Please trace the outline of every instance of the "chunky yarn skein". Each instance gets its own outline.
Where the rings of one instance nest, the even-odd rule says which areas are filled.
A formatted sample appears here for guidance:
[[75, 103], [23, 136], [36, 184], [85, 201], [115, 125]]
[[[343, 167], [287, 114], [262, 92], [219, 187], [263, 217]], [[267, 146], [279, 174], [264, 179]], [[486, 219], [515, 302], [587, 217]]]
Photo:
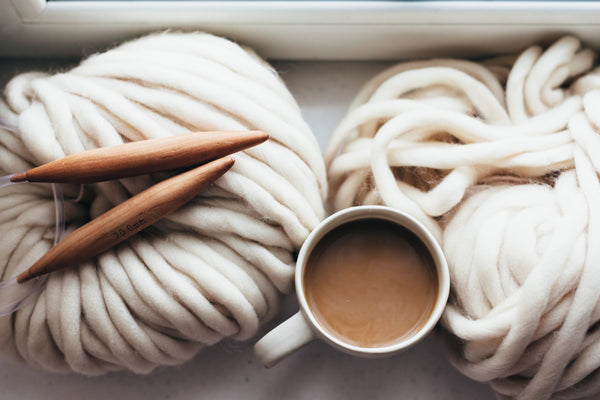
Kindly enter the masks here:
[[563, 37], [547, 49], [535, 45], [521, 53], [479, 62], [443, 59], [403, 63], [386, 70], [367, 83], [332, 136], [325, 155], [334, 209], [360, 204], [383, 203], [411, 213], [429, 227], [443, 246], [451, 271], [452, 294], [442, 322], [449, 339], [449, 355], [455, 366], [470, 378], [489, 382], [500, 398], [534, 399], [570, 399], [600, 394], [600, 126], [600, 69], [593, 70], [594, 52], [582, 48], [575, 37]]
[[[274, 70], [252, 52], [225, 39], [201, 33], [166, 33], [145, 37], [89, 58], [70, 71], [61, 74], [27, 73], [13, 78], [5, 88], [5, 100], [0, 103], [0, 117], [6, 121], [4, 129], [0, 128], [0, 172], [7, 175], [87, 149], [196, 131], [262, 129], [270, 134], [271, 140], [237, 155], [234, 167], [205, 192], [179, 211], [115, 248], [79, 266], [51, 274], [41, 295], [11, 316], [0, 319], [0, 350], [4, 355], [47, 370], [95, 375], [122, 368], [145, 374], [160, 365], [175, 365], [193, 357], [201, 347], [218, 343], [222, 338], [247, 339], [257, 331], [260, 323], [275, 313], [281, 293], [292, 290], [294, 254], [312, 228], [324, 217], [323, 201], [328, 190], [320, 148], [293, 98]], [[0, 191], [0, 275], [3, 280], [28, 267], [50, 247], [54, 227], [52, 198], [48, 188], [28, 184], [8, 187]], [[87, 186], [81, 203], [67, 202], [67, 230], [71, 230], [163, 178], [165, 174], [126, 179]], [[65, 188], [68, 197], [76, 197], [78, 188]]]

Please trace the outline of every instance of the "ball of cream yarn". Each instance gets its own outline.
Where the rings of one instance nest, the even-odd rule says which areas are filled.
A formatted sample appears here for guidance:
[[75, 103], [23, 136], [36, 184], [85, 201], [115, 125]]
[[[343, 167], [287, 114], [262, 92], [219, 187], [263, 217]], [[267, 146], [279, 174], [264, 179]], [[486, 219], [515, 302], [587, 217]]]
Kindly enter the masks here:
[[[54, 75], [34, 72], [17, 76], [6, 85], [4, 102], [0, 102], [0, 116], [7, 128], [0, 130], [0, 175], [19, 171], [87, 149], [196, 131], [260, 129], [270, 133], [271, 140], [237, 155], [234, 167], [208, 190], [174, 214], [130, 240], [79, 266], [51, 274], [46, 286], [37, 299], [12, 315], [0, 319], [0, 353], [43, 369], [95, 375], [122, 368], [143, 373], [161, 365], [178, 364], [193, 357], [201, 347], [219, 342], [222, 338], [247, 339], [276, 311], [280, 294], [292, 290], [294, 263], [293, 255], [313, 227], [324, 217], [323, 202], [327, 189], [324, 165], [318, 144], [302, 118], [298, 106], [274, 70], [252, 52], [222, 38], [200, 33], [165, 33], [145, 37], [91, 57], [72, 70]], [[47, 188], [28, 184], [7, 187], [0, 192], [0, 272], [3, 280], [26, 268], [50, 247], [54, 228], [52, 196]], [[161, 177], [145, 176], [98, 184], [86, 189], [89, 202], [67, 202], [67, 230], [73, 229], [147, 187]], [[76, 197], [77, 188], [66, 188], [67, 197]]]
[[593, 70], [594, 52], [582, 48], [575, 37], [564, 37], [545, 49], [536, 45], [520, 53], [479, 62], [445, 59], [402, 63], [383, 72], [366, 84], [332, 136], [325, 154], [334, 209], [360, 204], [382, 203], [411, 213], [431, 229], [443, 246], [451, 271], [452, 294], [442, 322], [448, 335], [451, 360], [458, 369], [473, 379], [489, 382], [499, 397], [536, 400], [552, 398], [568, 399], [600, 394], [600, 179], [600, 69]]

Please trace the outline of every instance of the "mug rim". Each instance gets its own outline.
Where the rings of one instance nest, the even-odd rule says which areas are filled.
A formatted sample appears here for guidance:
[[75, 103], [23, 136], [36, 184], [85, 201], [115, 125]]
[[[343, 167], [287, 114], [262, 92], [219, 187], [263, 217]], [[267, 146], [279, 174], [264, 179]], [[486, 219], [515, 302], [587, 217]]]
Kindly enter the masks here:
[[[347, 353], [364, 357], [376, 357], [390, 355], [402, 351], [412, 346], [429, 334], [440, 319], [447, 303], [450, 287], [450, 280], [447, 262], [440, 245], [430, 231], [420, 222], [409, 214], [388, 206], [374, 205], [363, 205], [350, 207], [334, 213], [326, 218], [314, 229], [309, 234], [300, 249], [297, 260], [295, 275], [295, 285], [296, 293], [302, 314], [319, 337], [335, 347]], [[308, 259], [316, 245], [325, 235], [337, 227], [353, 221], [374, 218], [386, 220], [396, 224], [408, 230], [417, 236], [426, 247], [434, 262], [438, 279], [438, 289], [435, 305], [426, 323], [415, 333], [409, 337], [384, 346], [368, 347], [363, 347], [348, 343], [332, 334], [320, 324], [309, 307], [304, 290], [303, 277]]]

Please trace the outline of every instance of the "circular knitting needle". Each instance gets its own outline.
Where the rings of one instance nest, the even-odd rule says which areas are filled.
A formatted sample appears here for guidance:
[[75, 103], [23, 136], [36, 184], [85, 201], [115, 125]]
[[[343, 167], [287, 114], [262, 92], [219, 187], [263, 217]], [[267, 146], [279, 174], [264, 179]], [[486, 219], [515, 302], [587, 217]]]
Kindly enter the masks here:
[[235, 160], [231, 157], [224, 157], [178, 175], [154, 185], [110, 210], [74, 231], [59, 242], [27, 270], [18, 275], [16, 279], [18, 283], [23, 283], [33, 278], [65, 267], [72, 266], [91, 258], [107, 250], [151, 225], [181, 207], [224, 174], [233, 164]]

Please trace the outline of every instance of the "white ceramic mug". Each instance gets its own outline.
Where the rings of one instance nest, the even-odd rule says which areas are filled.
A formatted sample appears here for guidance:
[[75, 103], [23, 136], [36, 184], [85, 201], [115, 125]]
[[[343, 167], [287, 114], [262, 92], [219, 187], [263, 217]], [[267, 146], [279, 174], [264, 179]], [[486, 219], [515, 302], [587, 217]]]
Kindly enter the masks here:
[[[310, 233], [299, 252], [295, 274], [295, 286], [300, 307], [300, 311], [274, 329], [257, 342], [254, 348], [257, 357], [263, 365], [268, 367], [273, 365], [281, 359], [314, 339], [321, 339], [338, 349], [351, 354], [364, 357], [380, 357], [397, 353], [415, 344], [428, 334], [439, 320], [445, 307], [449, 293], [450, 282], [448, 268], [444, 255], [439, 245], [431, 233], [419, 222], [411, 216], [389, 207], [381, 206], [360, 206], [345, 209], [334, 214], [326, 219]], [[322, 326], [315, 317], [307, 302], [304, 287], [304, 272], [310, 255], [318, 242], [329, 232], [335, 228], [344, 224], [363, 219], [378, 219], [391, 222], [405, 228], [417, 236], [429, 251], [436, 269], [438, 281], [437, 298], [433, 309], [426, 323], [416, 332], [405, 340], [401, 340], [389, 345], [378, 347], [361, 347], [347, 343], [335, 336]]]

